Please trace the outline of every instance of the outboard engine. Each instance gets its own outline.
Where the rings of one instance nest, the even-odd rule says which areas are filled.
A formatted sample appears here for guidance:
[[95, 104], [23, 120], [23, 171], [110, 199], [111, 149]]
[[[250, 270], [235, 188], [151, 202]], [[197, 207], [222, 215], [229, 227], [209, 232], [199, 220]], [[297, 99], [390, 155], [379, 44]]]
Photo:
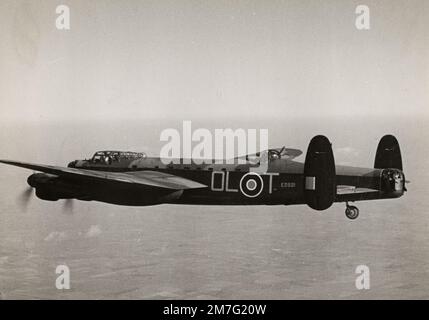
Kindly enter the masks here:
[[36, 188], [41, 185], [50, 184], [48, 183], [53, 183], [57, 176], [44, 173], [34, 173], [27, 178], [27, 181], [28, 185], [34, 188]]
[[30, 186], [36, 189], [36, 196], [41, 199], [51, 201], [56, 201], [60, 199], [70, 199], [75, 197], [77, 195], [73, 191], [72, 186], [62, 181], [58, 176], [44, 173], [36, 173], [28, 176], [27, 182]]
[[325, 136], [318, 135], [311, 140], [308, 147], [304, 167], [304, 198], [307, 205], [316, 210], [324, 210], [329, 208], [335, 200], [336, 192], [336, 176], [335, 163], [331, 143]]

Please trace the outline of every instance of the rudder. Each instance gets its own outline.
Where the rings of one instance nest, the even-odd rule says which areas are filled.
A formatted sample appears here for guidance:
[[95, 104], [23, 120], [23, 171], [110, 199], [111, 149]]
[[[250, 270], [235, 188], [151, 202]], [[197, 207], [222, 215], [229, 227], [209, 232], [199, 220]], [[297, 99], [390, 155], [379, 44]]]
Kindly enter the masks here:
[[305, 186], [304, 194], [307, 205], [316, 210], [324, 210], [330, 207], [335, 200], [336, 190], [336, 173], [333, 153], [330, 141], [324, 136], [318, 135], [311, 140], [308, 147], [304, 167], [304, 188]]

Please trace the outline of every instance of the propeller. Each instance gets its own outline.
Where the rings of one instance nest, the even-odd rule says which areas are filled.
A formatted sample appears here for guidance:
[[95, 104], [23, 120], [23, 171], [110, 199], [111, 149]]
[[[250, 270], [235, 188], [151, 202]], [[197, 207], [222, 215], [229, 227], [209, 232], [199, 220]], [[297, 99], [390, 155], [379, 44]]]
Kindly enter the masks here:
[[65, 199], [64, 203], [63, 208], [66, 213], [73, 213], [73, 203], [74, 205], [73, 199]]
[[27, 189], [22, 192], [18, 199], [19, 205], [24, 209], [22, 210], [26, 210], [28, 206], [28, 204], [33, 194], [33, 189], [32, 187], [28, 187]]

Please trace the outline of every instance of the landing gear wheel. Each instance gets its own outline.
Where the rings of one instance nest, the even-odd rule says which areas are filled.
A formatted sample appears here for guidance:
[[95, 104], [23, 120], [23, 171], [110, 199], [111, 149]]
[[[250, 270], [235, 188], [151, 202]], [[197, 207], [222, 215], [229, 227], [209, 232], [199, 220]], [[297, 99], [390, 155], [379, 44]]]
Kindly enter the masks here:
[[353, 206], [351, 206], [347, 205], [345, 212], [345, 213], [348, 218], [352, 220], [356, 219], [359, 215], [359, 209], [357, 207]]

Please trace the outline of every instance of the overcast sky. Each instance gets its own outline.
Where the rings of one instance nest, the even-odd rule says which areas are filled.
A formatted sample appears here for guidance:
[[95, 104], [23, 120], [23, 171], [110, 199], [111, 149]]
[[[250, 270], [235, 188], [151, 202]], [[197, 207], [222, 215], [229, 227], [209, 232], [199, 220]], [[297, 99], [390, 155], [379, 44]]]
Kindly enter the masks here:
[[[0, 1], [0, 108], [3, 121], [32, 121], [142, 119], [179, 117], [185, 119], [235, 117], [272, 117], [350, 115], [410, 114], [415, 115], [428, 114], [429, 90], [429, 1], [318, 1], [104, 1], [4, 1]], [[71, 30], [55, 29], [56, 6], [62, 3], [68, 4], [71, 11]], [[355, 9], [358, 4], [369, 5], [371, 30], [358, 31], [355, 26]]]

